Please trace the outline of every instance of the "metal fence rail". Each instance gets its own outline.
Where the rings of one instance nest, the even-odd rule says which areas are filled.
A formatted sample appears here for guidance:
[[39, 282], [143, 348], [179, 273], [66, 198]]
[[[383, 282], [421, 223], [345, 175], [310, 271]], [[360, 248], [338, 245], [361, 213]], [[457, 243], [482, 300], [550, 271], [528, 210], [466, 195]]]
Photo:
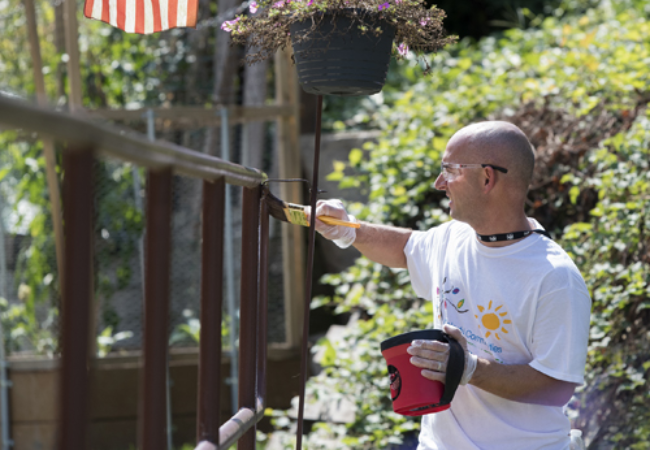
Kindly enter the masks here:
[[[88, 449], [89, 369], [91, 362], [91, 309], [93, 294], [92, 246], [93, 220], [93, 160], [99, 156], [122, 159], [147, 168], [145, 277], [143, 373], [140, 392], [139, 447], [144, 450], [159, 450], [167, 447], [165, 410], [169, 301], [171, 187], [172, 174], [204, 179], [203, 190], [200, 366], [199, 371], [199, 398], [197, 412], [197, 449], [226, 448], [238, 440], [240, 449], [255, 449], [255, 425], [263, 416], [265, 395], [268, 252], [268, 212], [261, 201], [261, 184], [267, 177], [261, 172], [165, 142], [153, 142], [140, 135], [96, 123], [81, 117], [36, 107], [26, 102], [0, 95], [0, 126], [37, 134], [66, 144], [63, 152], [64, 186], [63, 192], [65, 236], [63, 293], [61, 308], [61, 371], [59, 393], [58, 449]], [[219, 427], [223, 245], [225, 182], [243, 187], [241, 306], [239, 378], [239, 412]]]
[[173, 168], [174, 174], [193, 177], [211, 181], [224, 176], [227, 183], [244, 187], [256, 187], [267, 178], [263, 173], [167, 142], [149, 140], [143, 135], [90, 121], [78, 115], [71, 115], [37, 107], [29, 103], [0, 95], [0, 124], [6, 128], [17, 128], [36, 133], [44, 137], [49, 137], [56, 141], [67, 143], [69, 148], [83, 148], [92, 149], [96, 155], [115, 158], [151, 169]]

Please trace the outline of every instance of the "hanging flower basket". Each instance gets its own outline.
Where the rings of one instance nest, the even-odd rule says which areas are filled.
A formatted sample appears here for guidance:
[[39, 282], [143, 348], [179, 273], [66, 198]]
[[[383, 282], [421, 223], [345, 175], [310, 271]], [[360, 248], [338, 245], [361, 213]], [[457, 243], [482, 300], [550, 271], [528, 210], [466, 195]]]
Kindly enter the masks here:
[[435, 52], [456, 40], [456, 36], [445, 36], [442, 23], [445, 13], [434, 6], [427, 8], [420, 0], [309, 0], [261, 0], [250, 3], [249, 14], [244, 14], [222, 24], [221, 29], [232, 33], [233, 43], [247, 46], [251, 50], [245, 58], [249, 64], [272, 57], [278, 49], [292, 45], [300, 83], [306, 91], [314, 94], [355, 95], [365, 95], [379, 92], [385, 82], [391, 51], [398, 58], [404, 58], [410, 50], [419, 55]]
[[370, 17], [366, 20], [372, 28], [382, 30], [377, 35], [361, 30], [352, 18], [325, 12], [315, 25], [313, 17], [290, 25], [291, 38], [299, 82], [305, 91], [312, 94], [349, 96], [368, 95], [380, 92], [386, 79], [395, 33], [394, 26], [379, 17]]

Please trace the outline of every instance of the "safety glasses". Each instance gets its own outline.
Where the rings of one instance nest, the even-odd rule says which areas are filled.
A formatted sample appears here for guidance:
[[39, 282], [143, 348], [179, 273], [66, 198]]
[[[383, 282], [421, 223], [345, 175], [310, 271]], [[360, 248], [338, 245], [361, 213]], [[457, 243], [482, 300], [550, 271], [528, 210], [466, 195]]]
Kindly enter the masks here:
[[464, 164], [442, 163], [441, 166], [441, 175], [446, 179], [444, 180], [450, 181], [460, 174], [461, 169], [493, 167], [493, 169], [503, 173], [507, 173], [509, 171], [505, 168], [490, 164]]

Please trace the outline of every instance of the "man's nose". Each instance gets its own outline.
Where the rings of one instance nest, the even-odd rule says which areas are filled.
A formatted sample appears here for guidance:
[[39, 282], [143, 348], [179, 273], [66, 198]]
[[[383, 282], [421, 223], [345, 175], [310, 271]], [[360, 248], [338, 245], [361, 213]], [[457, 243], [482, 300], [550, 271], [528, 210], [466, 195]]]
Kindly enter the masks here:
[[435, 182], [434, 187], [438, 190], [446, 191], [446, 179], [442, 172], [440, 173], [437, 178]]

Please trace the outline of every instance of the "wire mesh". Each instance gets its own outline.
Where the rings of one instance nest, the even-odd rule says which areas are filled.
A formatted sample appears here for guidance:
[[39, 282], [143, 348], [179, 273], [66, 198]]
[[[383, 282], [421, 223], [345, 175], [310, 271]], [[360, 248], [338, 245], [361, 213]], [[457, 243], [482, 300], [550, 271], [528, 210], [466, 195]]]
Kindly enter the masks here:
[[[1, 133], [15, 151], [2, 152], [0, 168], [10, 168], [0, 184], [0, 212], [4, 233], [4, 246], [0, 245], [0, 295], [6, 300], [1, 308], [8, 354], [19, 352], [57, 353], [58, 275], [48, 190], [44, 180], [44, 162], [38, 142], [25, 143], [21, 137]], [[146, 171], [130, 164], [112, 160], [97, 160], [94, 167], [95, 185], [94, 275], [95, 279], [94, 317], [97, 333], [97, 352], [101, 357], [111, 351], [136, 350], [141, 347], [143, 315], [143, 239], [146, 234]], [[202, 180], [175, 176], [173, 180], [172, 221], [172, 249], [169, 328], [170, 346], [198, 346], [201, 269], [201, 216]], [[275, 125], [269, 122], [228, 127], [231, 160], [238, 163], [252, 163], [271, 175], [277, 172], [275, 152]], [[284, 342], [286, 334], [284, 319], [284, 290], [282, 284], [282, 256], [280, 226], [271, 220], [269, 295], [269, 342]], [[232, 281], [238, 306], [241, 234], [241, 187], [227, 186], [231, 191], [233, 256], [224, 263], [234, 267], [234, 279], [230, 280], [224, 275], [224, 321], [226, 334], [232, 327], [226, 306], [227, 284]], [[208, 144], [209, 128], [198, 128], [191, 130], [159, 132], [157, 138], [171, 140], [192, 149], [221, 155], [221, 135]], [[39, 192], [30, 193], [24, 190], [26, 176], [35, 179]], [[260, 151], [249, 151], [252, 145], [260, 146]]]

